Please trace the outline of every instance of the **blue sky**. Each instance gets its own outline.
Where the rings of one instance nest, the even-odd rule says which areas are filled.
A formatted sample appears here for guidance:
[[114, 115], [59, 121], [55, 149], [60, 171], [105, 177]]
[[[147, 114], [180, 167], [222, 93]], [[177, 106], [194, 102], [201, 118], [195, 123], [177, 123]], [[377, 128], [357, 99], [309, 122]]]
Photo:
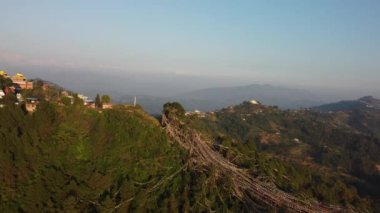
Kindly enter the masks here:
[[380, 89], [378, 84], [380, 77], [380, 0], [284, 0], [242, 1], [168, 0], [104, 1], [90, 0], [86, 1], [74, 0], [56, 1], [44, 0], [0, 0], [0, 69], [32, 69], [71, 70], [114, 73], [127, 77], [129, 73], [152, 74], [171, 73], [176, 75], [225, 78], [238, 83], [257, 82], [299, 86]]

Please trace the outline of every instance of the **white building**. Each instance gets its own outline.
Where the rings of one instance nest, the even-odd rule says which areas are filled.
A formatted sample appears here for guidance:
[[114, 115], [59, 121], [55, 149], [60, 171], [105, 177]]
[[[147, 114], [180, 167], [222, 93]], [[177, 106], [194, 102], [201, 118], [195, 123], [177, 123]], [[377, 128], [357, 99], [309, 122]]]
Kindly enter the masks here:
[[256, 105], [260, 103], [257, 101], [257, 100], [253, 99], [249, 101], [250, 103]]
[[87, 105], [87, 103], [92, 101], [93, 100], [88, 100], [90, 99], [86, 96], [81, 94], [76, 95], [78, 96], [78, 98], [82, 99], [84, 103], [84, 105]]

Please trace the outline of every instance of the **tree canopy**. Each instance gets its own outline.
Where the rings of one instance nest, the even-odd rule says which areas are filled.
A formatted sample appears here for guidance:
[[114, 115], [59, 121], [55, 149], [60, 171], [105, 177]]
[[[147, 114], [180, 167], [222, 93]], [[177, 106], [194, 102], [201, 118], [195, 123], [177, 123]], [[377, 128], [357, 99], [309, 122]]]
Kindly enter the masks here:
[[183, 107], [180, 103], [176, 102], [167, 102], [169, 103], [165, 103], [163, 107], [163, 113], [166, 117], [170, 118], [179, 117], [183, 117], [185, 113], [185, 111]]
[[13, 84], [12, 80], [8, 78], [4, 78], [3, 76], [0, 76], [0, 89], [2, 89], [2, 91], [5, 87], [9, 87], [13, 85]]
[[109, 95], [102, 95], [101, 100], [102, 103], [110, 103], [111, 101], [111, 99]]
[[95, 100], [95, 106], [98, 108], [102, 108], [102, 102], [99, 94], [97, 94]]

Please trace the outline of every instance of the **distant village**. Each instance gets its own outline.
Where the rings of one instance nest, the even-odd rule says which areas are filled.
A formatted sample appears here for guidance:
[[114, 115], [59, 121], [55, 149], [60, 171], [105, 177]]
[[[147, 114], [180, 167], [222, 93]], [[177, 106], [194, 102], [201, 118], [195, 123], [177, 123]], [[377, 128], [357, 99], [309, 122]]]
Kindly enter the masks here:
[[[34, 94], [32, 93], [24, 92], [30, 90], [37, 89], [36, 86], [39, 82], [39, 87], [48, 93], [48, 90], [52, 90], [55, 89], [59, 94], [59, 98], [55, 101], [60, 105], [73, 105], [76, 99], [82, 100], [83, 104], [86, 108], [95, 109], [111, 109], [113, 106], [108, 95], [98, 96], [94, 100], [82, 94], [75, 93], [65, 90], [61, 88], [57, 90], [57, 86], [48, 83], [38, 80], [27, 79], [23, 73], [17, 73], [11, 77], [6, 71], [0, 70], [0, 78], [4, 80], [8, 80], [8, 84], [0, 84], [0, 108], [5, 106], [2, 101], [4, 97], [10, 94], [16, 97], [17, 101], [15, 101], [15, 105], [25, 105], [26, 110], [31, 113], [35, 111], [40, 102], [40, 98], [29, 94]], [[204, 118], [209, 117], [214, 115], [214, 112], [204, 112], [197, 110], [193, 111], [189, 111], [184, 114], [187, 116], [195, 116], [200, 118]], [[220, 111], [220, 113], [228, 113], [234, 111], [234, 106], [230, 106]], [[252, 105], [262, 106], [260, 102], [254, 99], [246, 102]], [[261, 107], [257, 107], [253, 113], [257, 114], [262, 112]], [[136, 106], [136, 96], [133, 105]], [[48, 96], [44, 99], [51, 101]], [[250, 114], [245, 115], [250, 117]], [[246, 118], [241, 118], [244, 120]]]
[[[0, 78], [2, 81], [0, 85], [0, 108], [4, 107], [3, 101], [7, 95], [11, 95], [17, 98], [16, 99], [15, 104], [18, 105], [25, 104], [25, 109], [31, 113], [35, 111], [40, 101], [39, 97], [29, 96], [25, 95], [28, 90], [32, 91], [36, 86], [38, 80], [29, 80], [21, 73], [17, 73], [11, 77], [8, 73], [3, 70], [0, 70]], [[59, 98], [58, 104], [64, 105], [70, 104], [74, 104], [74, 98], [76, 97], [82, 100], [85, 107], [93, 109], [97, 108], [104, 109], [111, 109], [113, 106], [108, 95], [104, 95], [101, 97], [98, 95], [95, 100], [93, 100], [86, 96], [81, 94], [75, 94], [71, 92], [61, 89], [59, 93], [60, 100]], [[40, 87], [45, 91], [49, 90], [50, 87], [54, 87], [45, 82], [40, 81]], [[45, 99], [49, 99], [47, 96]]]
[[[213, 111], [207, 112], [203, 112], [199, 110], [195, 110], [193, 111], [189, 111], [185, 113], [185, 116], [195, 116], [199, 118], [204, 118], [213, 116], [216, 113]], [[231, 105], [233, 106], [229, 106], [226, 108], [221, 110], [220, 113], [225, 113], [225, 112], [229, 113], [234, 112], [234, 108], [235, 106]], [[262, 106], [260, 105], [262, 104], [258, 101], [254, 99], [251, 100], [246, 102], [252, 105]], [[254, 111], [255, 114], [262, 113], [262, 109], [260, 107], [256, 109]], [[250, 114], [246, 114], [249, 115], [250, 117]], [[242, 119], [245, 120], [245, 118]]]

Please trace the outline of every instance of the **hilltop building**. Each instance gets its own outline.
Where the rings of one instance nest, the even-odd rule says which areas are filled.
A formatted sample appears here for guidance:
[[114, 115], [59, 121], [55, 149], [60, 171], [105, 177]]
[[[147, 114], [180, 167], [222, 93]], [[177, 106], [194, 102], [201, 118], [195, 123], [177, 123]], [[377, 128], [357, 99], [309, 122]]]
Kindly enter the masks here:
[[12, 82], [19, 85], [21, 89], [33, 89], [33, 82], [28, 82], [25, 77], [22, 73], [17, 73], [17, 74], [11, 77]]
[[3, 78], [8, 78], [8, 75], [5, 71], [1, 70], [0, 71], [0, 76], [5, 77]]
[[65, 97], [69, 96], [69, 92], [68, 92], [64, 90], [64, 91], [61, 92], [61, 95]]
[[77, 97], [83, 100], [83, 104], [88, 108], [95, 108], [95, 102], [88, 97], [82, 94], [78, 94], [77, 96], [79, 96]]
[[248, 102], [252, 103], [250, 104], [257, 105], [261, 103], [257, 101], [258, 100], [253, 99]]
[[48, 84], [44, 82], [42, 88], [44, 89], [42, 90], [47, 90], [49, 88], [49, 84]]
[[26, 81], [26, 80], [25, 76], [21, 73], [15, 73], [17, 74], [11, 77], [11, 78], [13, 82], [19, 82]]
[[78, 98], [82, 99], [85, 103], [88, 99], [88, 97], [84, 95], [80, 94], [76, 95], [78, 96]]

